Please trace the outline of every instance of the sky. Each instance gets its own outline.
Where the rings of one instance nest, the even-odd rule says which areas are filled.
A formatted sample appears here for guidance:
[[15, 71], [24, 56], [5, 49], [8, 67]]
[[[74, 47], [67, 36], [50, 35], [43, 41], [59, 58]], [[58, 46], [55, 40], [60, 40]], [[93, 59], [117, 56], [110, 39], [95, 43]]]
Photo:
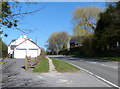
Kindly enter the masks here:
[[[34, 6], [28, 6], [27, 8], [26, 4], [22, 4], [25, 6], [23, 6], [25, 10], [27, 9], [31, 11], [35, 10], [41, 7], [46, 6], [46, 7], [38, 12], [35, 13], [31, 15], [25, 15], [19, 19], [21, 22], [18, 27], [23, 29], [32, 29], [33, 31], [27, 34], [27, 38], [31, 38], [35, 43], [37, 39], [37, 45], [41, 47], [42, 48], [46, 49], [46, 47], [45, 46], [48, 39], [52, 33], [57, 32], [63, 32], [63, 31], [68, 33], [68, 34], [72, 35], [73, 29], [72, 18], [73, 20], [73, 12], [76, 8], [77, 7], [84, 7], [92, 5], [100, 6], [98, 7], [104, 8], [106, 7], [105, 2], [48, 2], [40, 3], [42, 2], [37, 2], [37, 4], [32, 5]], [[8, 45], [13, 39], [18, 39], [22, 33], [23, 32], [10, 28], [12, 29], [3, 28], [4, 32], [8, 34], [8, 37], [3, 37], [3, 41]], [[24, 3], [23, 1], [22, 3]]]

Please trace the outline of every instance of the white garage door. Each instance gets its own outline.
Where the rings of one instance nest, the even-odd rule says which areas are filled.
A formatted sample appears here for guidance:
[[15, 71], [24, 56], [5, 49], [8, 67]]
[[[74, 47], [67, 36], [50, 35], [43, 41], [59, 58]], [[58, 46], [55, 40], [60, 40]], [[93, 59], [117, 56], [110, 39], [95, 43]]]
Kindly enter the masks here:
[[16, 49], [14, 52], [14, 58], [21, 59], [26, 58], [26, 53], [27, 55], [26, 49]]
[[36, 57], [38, 56], [38, 49], [29, 49], [27, 52], [27, 56]]

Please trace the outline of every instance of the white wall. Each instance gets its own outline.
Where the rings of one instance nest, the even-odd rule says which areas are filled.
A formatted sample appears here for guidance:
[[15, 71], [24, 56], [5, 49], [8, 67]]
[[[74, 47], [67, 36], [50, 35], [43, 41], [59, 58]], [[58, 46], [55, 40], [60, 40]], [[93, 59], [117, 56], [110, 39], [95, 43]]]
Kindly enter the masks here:
[[13, 42], [8, 46], [8, 54], [10, 54], [14, 51], [10, 48], [11, 46], [12, 45], [17, 45], [26, 40], [25, 38], [21, 38], [20, 36], [20, 38]]
[[[36, 57], [40, 55], [41, 53], [41, 49], [33, 43], [30, 41], [28, 40], [26, 41], [20, 45], [15, 48], [14, 53], [14, 58], [25, 58], [26, 56], [27, 54], [27, 56]], [[22, 49], [23, 49], [23, 50], [22, 51]]]
[[14, 53], [14, 58], [18, 58], [22, 59], [26, 57], [26, 50], [15, 50]]

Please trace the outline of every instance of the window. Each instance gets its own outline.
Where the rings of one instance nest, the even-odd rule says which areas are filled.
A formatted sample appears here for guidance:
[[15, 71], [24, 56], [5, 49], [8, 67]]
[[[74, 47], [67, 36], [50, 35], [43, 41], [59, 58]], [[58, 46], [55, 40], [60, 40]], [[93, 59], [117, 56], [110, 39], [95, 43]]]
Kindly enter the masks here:
[[13, 49], [18, 45], [11, 45], [11, 47], [9, 48]]
[[15, 49], [18, 50], [27, 50], [25, 49]]
[[31, 50], [39, 50], [37, 49], [28, 49]]

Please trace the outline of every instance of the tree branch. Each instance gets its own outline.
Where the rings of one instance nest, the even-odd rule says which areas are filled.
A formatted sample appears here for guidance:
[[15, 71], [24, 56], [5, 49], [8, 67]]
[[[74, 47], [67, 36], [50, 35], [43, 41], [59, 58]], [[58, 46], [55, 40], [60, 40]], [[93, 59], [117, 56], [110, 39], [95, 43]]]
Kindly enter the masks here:
[[37, 10], [29, 12], [21, 13], [10, 15], [13, 16], [24, 14], [31, 14], [39, 11], [45, 8], [46, 6], [47, 5], [44, 6], [41, 8]]

